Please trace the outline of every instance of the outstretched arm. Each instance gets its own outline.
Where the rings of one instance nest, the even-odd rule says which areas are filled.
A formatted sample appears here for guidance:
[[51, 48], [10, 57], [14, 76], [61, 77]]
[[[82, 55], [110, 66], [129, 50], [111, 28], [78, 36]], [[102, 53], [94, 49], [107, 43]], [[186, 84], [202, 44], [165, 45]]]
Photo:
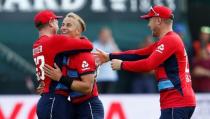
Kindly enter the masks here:
[[156, 46], [157, 43], [154, 43], [149, 46], [144, 48], [134, 50], [130, 50], [121, 52], [117, 52], [111, 53], [109, 55], [110, 60], [115, 59], [119, 59], [125, 61], [134, 61], [147, 58], [152, 52]]
[[126, 61], [116, 60], [116, 59], [111, 61], [113, 62], [111, 64], [113, 69], [116, 70], [120, 70], [120, 69], [128, 71], [137, 72], [142, 72], [149, 71], [155, 68], [161, 64], [167, 59], [175, 52], [176, 48], [176, 42], [173, 42], [173, 40], [166, 39], [162, 41], [164, 42], [159, 43], [159, 44], [155, 50], [153, 52], [148, 58], [136, 61]]
[[141, 49], [134, 50], [130, 50], [122, 52], [118, 52], [110, 53], [110, 54], [98, 49], [97, 50], [96, 48], [97, 52], [93, 53], [96, 58], [96, 60], [100, 63], [98, 64], [102, 64], [109, 61], [110, 60], [115, 59], [119, 59], [125, 61], [134, 61], [147, 58], [152, 52], [156, 45], [156, 43], [153, 44], [145, 48]]

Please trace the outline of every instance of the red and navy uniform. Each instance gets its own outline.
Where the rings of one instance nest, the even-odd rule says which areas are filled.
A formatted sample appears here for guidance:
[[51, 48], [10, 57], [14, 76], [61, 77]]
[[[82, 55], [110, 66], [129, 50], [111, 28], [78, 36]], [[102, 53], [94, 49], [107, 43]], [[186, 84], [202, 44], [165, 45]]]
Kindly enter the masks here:
[[[66, 37], [61, 35], [55, 35], [49, 36], [43, 35], [45, 36], [41, 36], [38, 40], [36, 40], [33, 46], [33, 55], [34, 61], [36, 65], [37, 78], [39, 82], [44, 82], [44, 90], [42, 96], [39, 100], [38, 104], [37, 105], [37, 114], [39, 119], [46, 119], [50, 118], [55, 119], [68, 119], [71, 117], [68, 117], [70, 112], [69, 103], [67, 99], [67, 96], [64, 96], [59, 94], [55, 94], [55, 89], [58, 83], [59, 82], [52, 81], [49, 77], [45, 77], [43, 67], [45, 63], [51, 65], [52, 67], [55, 61], [58, 64], [62, 64], [62, 62], [59, 62], [60, 56], [65, 55], [70, 55], [83, 51], [91, 51], [93, 47], [90, 41], [83, 39], [85, 40], [79, 40], [71, 38]], [[59, 108], [59, 111], [54, 110]]]
[[136, 50], [132, 50], [119, 53], [114, 53], [110, 54], [110, 59], [120, 59], [125, 60], [122, 62], [121, 69], [123, 70], [135, 72], [142, 72], [149, 71], [153, 69], [155, 69], [155, 73], [158, 84], [158, 86], [160, 93], [160, 99], [161, 109], [185, 107], [192, 107], [196, 106], [196, 101], [194, 92], [191, 85], [191, 76], [190, 76], [188, 60], [184, 45], [182, 40], [176, 33], [171, 31], [172, 32], [169, 32], [163, 37], [158, 41], [148, 47], [142, 49]]
[[[41, 36], [38, 40], [36, 40], [33, 46], [33, 56], [36, 66], [37, 77], [39, 81], [44, 81], [45, 84], [44, 89], [44, 93], [48, 93], [49, 92], [54, 91], [51, 87], [52, 81], [49, 77], [45, 77], [43, 69], [44, 64], [47, 64], [53, 66], [54, 62], [55, 62], [58, 55], [61, 54], [74, 54], [83, 51], [91, 51], [93, 47], [90, 41], [83, 39], [85, 40], [78, 40], [61, 35], [55, 35], [48, 37], [50, 36], [43, 35], [45, 36]], [[60, 64], [59, 62], [58, 64]]]
[[[90, 52], [83, 52], [85, 53], [81, 53], [74, 55], [72, 55], [69, 57], [68, 58], [66, 57], [63, 58], [63, 62], [65, 65], [65, 61], [67, 66], [68, 67], [63, 67], [62, 70], [62, 72], [70, 78], [73, 79], [78, 80], [82, 80], [79, 78], [83, 75], [90, 74], [94, 74], [96, 70], [95, 60]], [[91, 94], [86, 95], [76, 91], [72, 91], [69, 93], [69, 91], [66, 91], [67, 95], [68, 94], [70, 94], [71, 100], [74, 103], [79, 103], [83, 102], [88, 99], [92, 97], [94, 97], [98, 96], [98, 92], [96, 82], [95, 80], [93, 87], [93, 90]], [[60, 82], [56, 89], [56, 92], [62, 90], [64, 85], [61, 83]], [[67, 72], [64, 72], [65, 71]]]
[[[68, 92], [72, 102], [74, 106], [74, 110], [78, 119], [88, 118], [101, 119], [104, 117], [103, 105], [98, 97], [98, 91], [97, 87], [96, 80], [94, 82], [93, 89], [91, 93], [92, 94], [84, 94], [80, 92], [71, 90], [72, 91]], [[81, 78], [79, 78], [83, 75], [90, 74], [95, 74], [96, 70], [96, 67], [95, 60], [92, 54], [88, 52], [84, 52], [68, 57], [68, 60], [66, 60], [67, 64], [67, 68], [66, 73], [68, 77], [73, 79], [76, 80], [81, 80]]]

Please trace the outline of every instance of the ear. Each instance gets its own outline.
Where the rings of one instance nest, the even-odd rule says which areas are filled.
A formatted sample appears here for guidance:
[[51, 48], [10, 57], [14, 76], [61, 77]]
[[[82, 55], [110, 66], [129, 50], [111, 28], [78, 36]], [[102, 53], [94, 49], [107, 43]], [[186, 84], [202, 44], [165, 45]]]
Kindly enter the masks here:
[[162, 22], [162, 20], [159, 16], [157, 19], [159, 26]]
[[50, 19], [49, 22], [49, 26], [52, 27], [54, 23], [54, 19]]
[[76, 31], [77, 34], [81, 34], [81, 29], [79, 28], [77, 28]]

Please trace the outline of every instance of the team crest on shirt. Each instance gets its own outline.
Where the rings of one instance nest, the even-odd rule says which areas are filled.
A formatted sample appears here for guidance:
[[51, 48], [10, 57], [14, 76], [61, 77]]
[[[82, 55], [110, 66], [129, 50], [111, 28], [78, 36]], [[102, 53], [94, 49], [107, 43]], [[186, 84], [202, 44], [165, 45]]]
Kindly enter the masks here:
[[156, 50], [157, 52], [162, 53], [163, 53], [164, 48], [164, 44], [162, 44], [158, 46]]
[[90, 69], [89, 66], [88, 62], [84, 60], [82, 63], [82, 70], [86, 70]]

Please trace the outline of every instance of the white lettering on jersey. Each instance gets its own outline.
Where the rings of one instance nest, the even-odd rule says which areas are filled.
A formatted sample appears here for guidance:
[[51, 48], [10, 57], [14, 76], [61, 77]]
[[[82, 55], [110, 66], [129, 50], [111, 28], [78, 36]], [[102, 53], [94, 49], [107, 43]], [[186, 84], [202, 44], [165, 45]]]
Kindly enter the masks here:
[[156, 50], [157, 52], [162, 53], [164, 49], [164, 45], [162, 44], [158, 46]]
[[43, 68], [45, 63], [45, 59], [43, 55], [42, 55], [35, 57], [34, 60], [36, 67], [36, 72], [37, 80], [39, 81], [40, 80], [44, 80], [45, 79], [45, 75], [44, 70]]
[[82, 63], [82, 70], [86, 70], [90, 69], [88, 62], [84, 60]]
[[34, 55], [38, 54], [42, 52], [42, 45], [39, 46], [35, 48], [33, 48], [33, 55]]
[[185, 67], [186, 83], [187, 82], [191, 82], [190, 70], [189, 69], [188, 56], [185, 48], [184, 50], [184, 56], [186, 60]]

